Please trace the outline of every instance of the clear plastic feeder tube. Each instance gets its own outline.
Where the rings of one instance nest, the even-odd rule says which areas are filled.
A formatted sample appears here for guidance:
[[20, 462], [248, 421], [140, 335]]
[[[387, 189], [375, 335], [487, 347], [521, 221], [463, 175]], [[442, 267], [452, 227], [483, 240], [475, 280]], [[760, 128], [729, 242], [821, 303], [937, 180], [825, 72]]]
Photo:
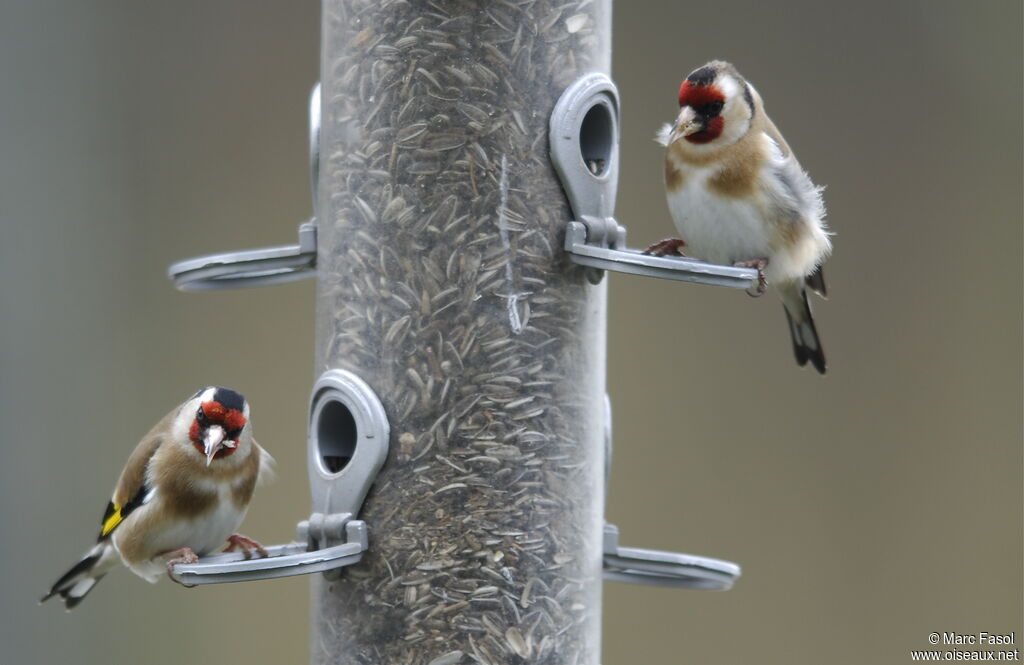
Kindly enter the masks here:
[[600, 656], [604, 458], [605, 329], [606, 280], [594, 286], [563, 250], [565, 223], [573, 217], [548, 155], [549, 115], [563, 90], [585, 72], [610, 72], [610, 0], [581, 3], [327, 0], [323, 3], [321, 159], [319, 168], [316, 373], [342, 368], [360, 377], [380, 398], [390, 424], [389, 455], [360, 511], [371, 541], [362, 561], [331, 581], [317, 574], [312, 588], [312, 663], [493, 663], [598, 664]]

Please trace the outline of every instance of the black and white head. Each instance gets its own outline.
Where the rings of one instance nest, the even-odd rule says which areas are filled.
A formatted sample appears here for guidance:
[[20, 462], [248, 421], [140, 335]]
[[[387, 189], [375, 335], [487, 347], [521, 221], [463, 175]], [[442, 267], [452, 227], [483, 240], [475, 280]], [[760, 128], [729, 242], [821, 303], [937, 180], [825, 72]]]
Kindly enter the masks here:
[[758, 110], [760, 100], [756, 92], [736, 70], [731, 64], [723, 61], [712, 61], [690, 73], [680, 86], [678, 96], [680, 111], [674, 123], [664, 128], [658, 138], [666, 146], [682, 139], [686, 148], [700, 152], [732, 144], [738, 141], [746, 135]]
[[231, 389], [217, 386], [211, 386], [202, 389], [193, 395], [181, 408], [175, 422], [175, 435], [188, 441], [194, 449], [205, 457], [208, 467], [213, 461], [229, 458], [251, 434], [251, 426], [249, 422], [249, 405], [241, 394]]

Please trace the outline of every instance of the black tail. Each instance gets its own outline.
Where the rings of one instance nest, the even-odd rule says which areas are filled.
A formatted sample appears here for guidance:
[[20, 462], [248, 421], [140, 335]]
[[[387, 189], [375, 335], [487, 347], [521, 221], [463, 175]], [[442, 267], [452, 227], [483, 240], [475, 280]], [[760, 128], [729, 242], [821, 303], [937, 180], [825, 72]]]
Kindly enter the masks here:
[[819, 336], [812, 316], [805, 289], [800, 286], [799, 291], [783, 295], [784, 306], [791, 335], [794, 353], [797, 363], [803, 367], [809, 361], [821, 375], [826, 373], [826, 362]]
[[109, 541], [104, 541], [99, 543], [93, 548], [77, 563], [56, 581], [48, 592], [40, 599], [40, 603], [44, 602], [57, 594], [63, 599], [66, 609], [70, 610], [77, 606], [88, 593], [105, 575], [116, 562], [118, 557]]

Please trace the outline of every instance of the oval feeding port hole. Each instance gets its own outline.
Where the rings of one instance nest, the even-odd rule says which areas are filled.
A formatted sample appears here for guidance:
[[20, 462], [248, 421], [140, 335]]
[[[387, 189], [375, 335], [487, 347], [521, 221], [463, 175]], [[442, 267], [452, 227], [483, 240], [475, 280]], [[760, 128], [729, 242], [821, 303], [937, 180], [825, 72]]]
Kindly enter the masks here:
[[614, 141], [614, 125], [611, 111], [606, 103], [597, 103], [588, 110], [581, 123], [579, 140], [581, 155], [585, 164], [590, 172], [596, 176], [603, 175], [609, 167]]
[[328, 400], [320, 409], [316, 428], [318, 449], [324, 468], [330, 473], [337, 473], [343, 470], [351, 460], [354, 454], [358, 434], [355, 420], [352, 413], [347, 406], [337, 400]]

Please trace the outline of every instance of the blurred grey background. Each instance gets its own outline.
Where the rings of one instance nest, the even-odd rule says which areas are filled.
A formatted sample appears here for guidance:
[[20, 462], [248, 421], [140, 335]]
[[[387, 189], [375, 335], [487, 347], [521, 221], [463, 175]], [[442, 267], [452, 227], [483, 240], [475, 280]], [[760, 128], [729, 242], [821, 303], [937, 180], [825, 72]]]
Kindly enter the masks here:
[[[614, 405], [616, 447], [607, 513], [627, 544], [718, 556], [742, 563], [745, 576], [726, 594], [605, 585], [605, 663], [905, 663], [932, 631], [979, 632], [1022, 632], [1022, 5], [1018, 0], [828, 3], [674, 2], [617, 3], [614, 24], [614, 76], [623, 98], [622, 170], [617, 214], [637, 246], [672, 233], [661, 186], [661, 152], [651, 139], [658, 124], [673, 117], [676, 88], [687, 72], [713, 57], [731, 60], [758, 87], [772, 116], [816, 182], [824, 184], [836, 251], [826, 268], [832, 300], [813, 303], [831, 366], [825, 379], [794, 365], [780, 308], [773, 294], [755, 301], [738, 292], [620, 276], [610, 278], [608, 382]], [[130, 447], [166, 410], [206, 382], [236, 386], [253, 402], [256, 433], [279, 460], [279, 482], [258, 492], [244, 531], [266, 542], [285, 541], [308, 508], [303, 425], [312, 377], [312, 283], [207, 294], [176, 293], [163, 274], [170, 262], [203, 253], [294, 242], [296, 224], [310, 214], [306, 134], [307, 94], [318, 76], [319, 3], [192, 1], [169, 3], [3, 1], [0, 10], [0, 477], [0, 663], [306, 663], [307, 582], [298, 579], [184, 590], [165, 581], [153, 588], [123, 571], [116, 572], [72, 615], [34, 601], [91, 541], [113, 482]]]

